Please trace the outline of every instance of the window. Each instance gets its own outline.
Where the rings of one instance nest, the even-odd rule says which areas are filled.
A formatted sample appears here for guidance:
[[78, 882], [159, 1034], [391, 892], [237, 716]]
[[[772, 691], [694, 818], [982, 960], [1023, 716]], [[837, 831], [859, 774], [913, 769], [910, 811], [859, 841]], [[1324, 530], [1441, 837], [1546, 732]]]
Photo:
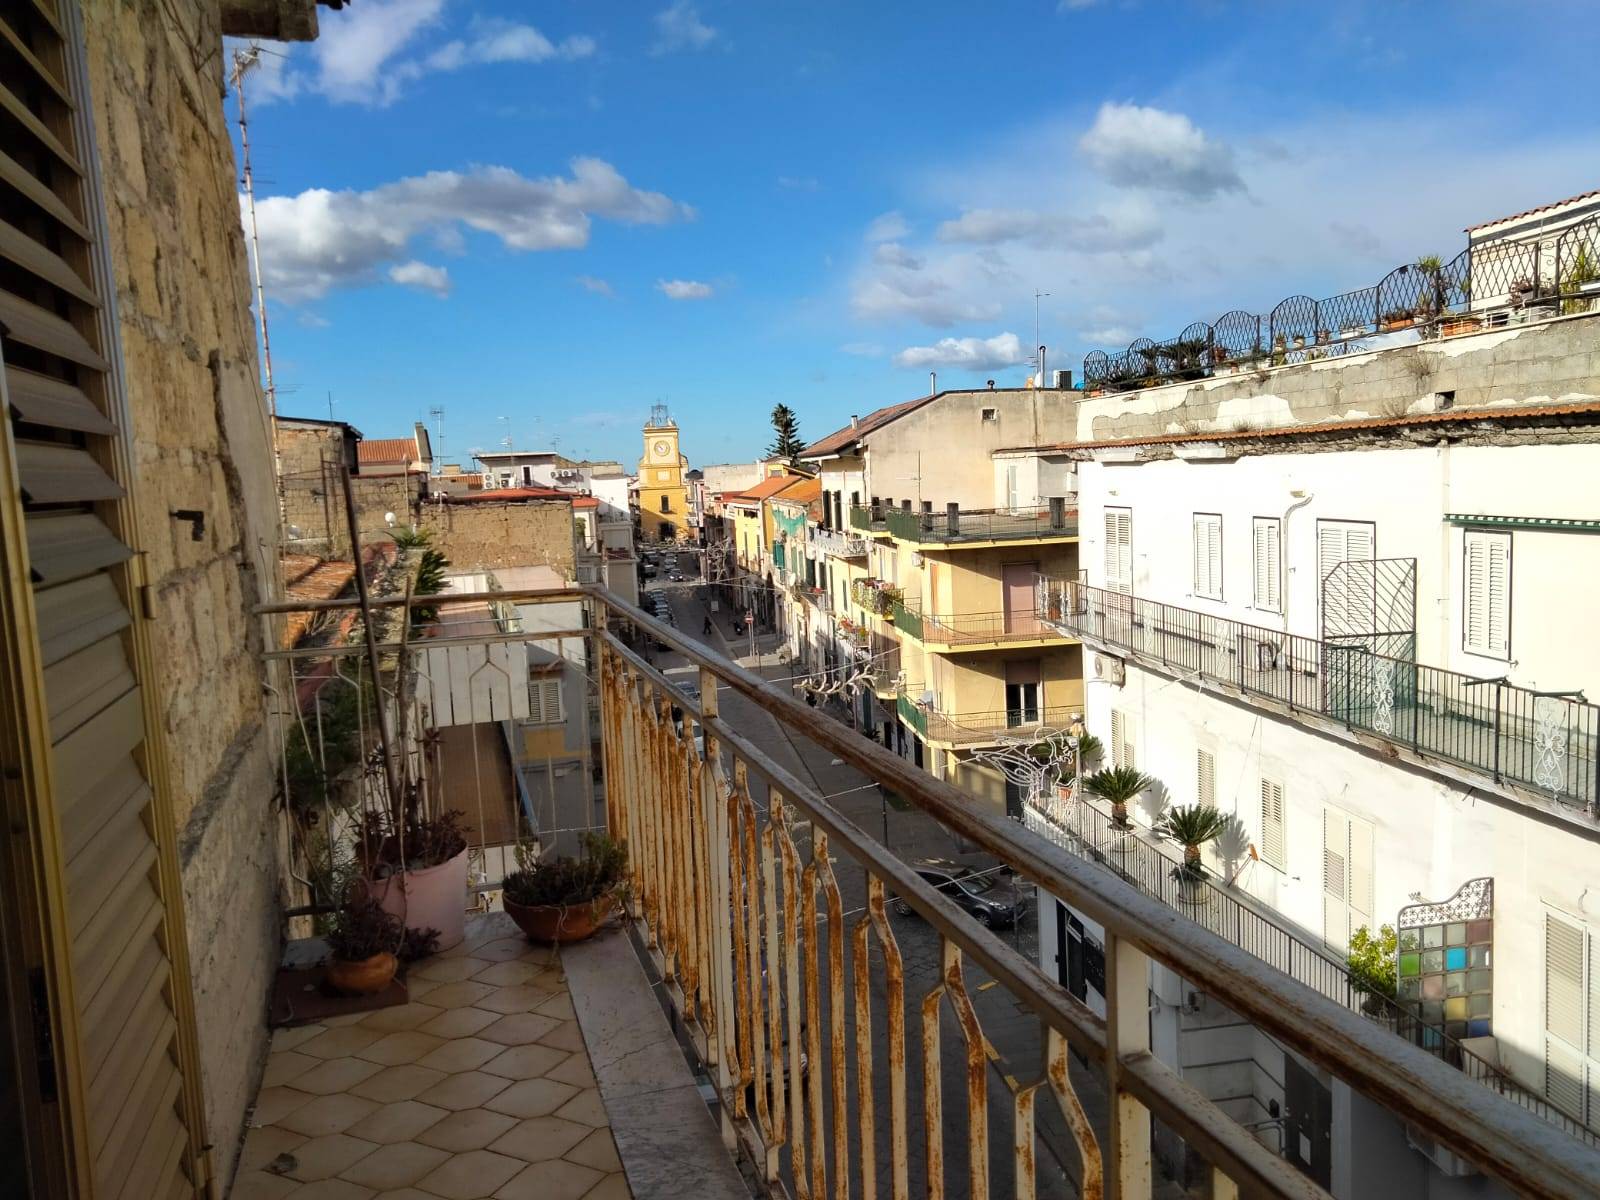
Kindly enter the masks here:
[[560, 676], [550, 678], [537, 678], [530, 681], [529, 690], [529, 723], [543, 725], [557, 725], [565, 721]]
[[1123, 711], [1113, 709], [1111, 716], [1111, 748], [1112, 762], [1114, 766], [1133, 768], [1136, 766], [1131, 719]]
[[1356, 928], [1371, 925], [1373, 906], [1373, 827], [1371, 823], [1331, 807], [1324, 809], [1323, 850], [1323, 935], [1325, 943], [1341, 952], [1348, 947], [1350, 933]]
[[1511, 535], [1506, 532], [1468, 529], [1464, 533], [1463, 613], [1464, 645], [1468, 652], [1509, 660], [1509, 622], [1511, 567]]
[[1546, 910], [1544, 934], [1544, 1094], [1553, 1104], [1591, 1128], [1600, 1128], [1600, 940], [1577, 920]]
[[1006, 507], [1013, 511], [1018, 507], [1019, 499], [1019, 491], [1018, 468], [1016, 464], [1008, 464], [1005, 469]]
[[986, 407], [981, 410], [981, 420], [984, 422], [997, 422], [998, 418], [998, 408]]
[[1281, 588], [1281, 532], [1279, 519], [1258, 517], [1253, 520], [1252, 547], [1252, 603], [1255, 608], [1276, 613], [1282, 611]]
[[1124, 507], [1107, 507], [1104, 512], [1105, 532], [1105, 586], [1107, 590], [1127, 594], [1132, 593], [1131, 542], [1131, 509]]
[[1215, 756], [1210, 750], [1198, 749], [1197, 757], [1196, 800], [1200, 805], [1215, 806]]
[[1261, 860], [1280, 871], [1287, 872], [1284, 799], [1282, 783], [1263, 776], [1260, 783], [1261, 809], [1261, 843], [1258, 850]]
[[1376, 596], [1375, 573], [1371, 568], [1340, 567], [1345, 563], [1371, 563], [1375, 556], [1375, 525], [1370, 522], [1328, 520], [1317, 522], [1318, 576], [1319, 606], [1323, 636], [1371, 632], [1375, 623]]
[[1219, 513], [1197, 513], [1193, 515], [1192, 546], [1193, 568], [1193, 591], [1196, 596], [1216, 600], [1222, 599], [1222, 520]]

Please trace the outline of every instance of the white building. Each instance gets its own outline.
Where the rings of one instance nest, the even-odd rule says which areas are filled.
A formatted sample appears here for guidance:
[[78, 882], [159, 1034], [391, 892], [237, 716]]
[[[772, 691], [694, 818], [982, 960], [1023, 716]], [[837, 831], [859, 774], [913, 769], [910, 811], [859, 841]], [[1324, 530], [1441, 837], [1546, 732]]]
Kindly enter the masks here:
[[[1103, 744], [1106, 764], [1133, 765], [1156, 781], [1132, 809], [1133, 831], [1115, 830], [1098, 800], [1038, 798], [1028, 823], [1076, 851], [1120, 867], [1135, 882], [1325, 995], [1363, 1006], [1346, 970], [1346, 950], [1358, 930], [1399, 929], [1397, 1006], [1364, 1001], [1377, 1018], [1588, 1141], [1600, 1136], [1600, 707], [1600, 644], [1588, 616], [1599, 575], [1600, 314], [1567, 300], [1511, 325], [1486, 319], [1443, 339], [1431, 328], [1415, 343], [1084, 399], [1076, 442], [994, 455], [1027, 471], [1076, 465], [1083, 579], [1044, 587], [1044, 603], [1086, 647], [1086, 726]], [[1466, 1169], [1159, 967], [1152, 976], [1152, 1044], [1195, 1085], [1338, 1196], [1484, 1194], [1483, 1179], [1455, 1180]], [[1065, 906], [1041, 896], [1041, 964], [1095, 1006], [1099, 931]], [[1153, 833], [1163, 811], [1197, 802], [1221, 809], [1229, 830], [1206, 850], [1207, 885], [1187, 888], [1171, 877], [1180, 855]]]

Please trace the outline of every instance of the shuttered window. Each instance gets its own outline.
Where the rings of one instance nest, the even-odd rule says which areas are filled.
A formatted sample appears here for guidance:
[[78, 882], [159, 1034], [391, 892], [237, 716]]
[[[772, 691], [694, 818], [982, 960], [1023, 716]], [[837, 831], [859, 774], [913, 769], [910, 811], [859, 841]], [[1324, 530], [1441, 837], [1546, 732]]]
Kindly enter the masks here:
[[1252, 605], [1257, 609], [1273, 612], [1282, 612], [1281, 585], [1281, 532], [1279, 518], [1258, 518], [1253, 519], [1252, 536]]
[[1223, 594], [1222, 575], [1222, 519], [1219, 513], [1195, 513], [1193, 517], [1192, 537], [1193, 591], [1197, 597], [1220, 600]]
[[1376, 625], [1376, 589], [1373, 568], [1342, 565], [1370, 563], [1375, 559], [1375, 524], [1368, 522], [1325, 520], [1317, 522], [1318, 577], [1323, 636], [1371, 633]]
[[530, 682], [529, 693], [530, 699], [528, 720], [533, 724], [554, 725], [563, 723], [565, 719], [562, 692], [562, 679], [558, 676], [547, 678], [536, 678]]
[[1127, 594], [1132, 593], [1131, 538], [1131, 509], [1107, 507], [1104, 514], [1105, 555], [1104, 560], [1105, 586], [1107, 590]]
[[58, 829], [72, 993], [58, 997], [69, 1033], [55, 1065], [65, 1091], [74, 1068], [84, 1084], [78, 1121], [93, 1193], [104, 1200], [195, 1195], [204, 1192], [203, 1131], [193, 1045], [193, 1019], [171, 808], [164, 794], [162, 753], [146, 739], [159, 731], [143, 615], [131, 608], [143, 583], [134, 542], [139, 524], [126, 490], [133, 458], [116, 361], [116, 324], [102, 286], [114, 277], [107, 256], [78, 11], [71, 0], [5, 5], [0, 15], [0, 381], [8, 419], [0, 454], [17, 465], [8, 504], [20, 500], [27, 547], [8, 545], [8, 553], [29, 565], [34, 625], [19, 613], [16, 637], [36, 639], [42, 676], [23, 681], [28, 709], [43, 708], [51, 751], [49, 786], [34, 799]]
[[1281, 871], [1287, 871], [1286, 847], [1286, 819], [1282, 783], [1263, 777], [1260, 784], [1261, 808], [1261, 844], [1258, 850], [1263, 862]]
[[1600, 938], [1578, 921], [1546, 909], [1544, 935], [1544, 1095], [1572, 1118], [1600, 1131]]
[[1463, 623], [1465, 649], [1470, 652], [1502, 659], [1509, 659], [1511, 560], [1511, 536], [1508, 532], [1467, 529], [1464, 534], [1463, 601]]
[[1371, 927], [1374, 907], [1374, 829], [1370, 822], [1329, 807], [1324, 810], [1323, 871], [1324, 941], [1341, 952], [1347, 947], [1351, 931], [1362, 926]]
[[1131, 718], [1124, 712], [1114, 709], [1111, 714], [1112, 748], [1112, 761], [1114, 766], [1133, 768], [1135, 764], [1135, 756]]
[[1215, 757], [1211, 751], [1200, 748], [1197, 752], [1197, 767], [1196, 792], [1197, 804], [1215, 806]]

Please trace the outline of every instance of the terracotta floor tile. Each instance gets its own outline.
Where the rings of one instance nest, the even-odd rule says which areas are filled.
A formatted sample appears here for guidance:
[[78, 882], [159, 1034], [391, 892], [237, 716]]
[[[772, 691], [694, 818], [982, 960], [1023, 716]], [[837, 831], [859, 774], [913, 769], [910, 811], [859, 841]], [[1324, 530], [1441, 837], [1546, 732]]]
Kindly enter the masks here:
[[462, 1007], [440, 1011], [439, 1015], [422, 1027], [420, 1031], [446, 1040], [473, 1036], [496, 1019], [495, 1014], [473, 1007]]
[[308, 1140], [304, 1135], [275, 1126], [248, 1129], [240, 1155], [238, 1169], [242, 1173], [265, 1168], [280, 1155], [293, 1150]]
[[326, 1059], [353, 1056], [385, 1035], [379, 1031], [359, 1026], [345, 1026], [327, 1030], [297, 1047], [300, 1052]]
[[546, 1078], [535, 1078], [517, 1082], [489, 1101], [487, 1107], [521, 1119], [549, 1115], [578, 1093], [578, 1089], [566, 1084]]
[[313, 1095], [287, 1087], [265, 1087], [257, 1094], [254, 1116], [255, 1123], [265, 1126], [279, 1124], [283, 1118], [313, 1099]]
[[445, 1080], [421, 1093], [415, 1098], [419, 1101], [455, 1111], [480, 1107], [509, 1086], [508, 1080], [500, 1076], [473, 1071], [448, 1076]]
[[408, 1063], [380, 1069], [377, 1073], [350, 1089], [352, 1094], [385, 1104], [412, 1099], [425, 1090], [444, 1080], [448, 1073]]
[[428, 1053], [416, 1060], [418, 1065], [452, 1073], [478, 1069], [505, 1049], [500, 1044], [471, 1037], [463, 1037], [444, 1042]]
[[249, 1171], [238, 1174], [229, 1195], [231, 1200], [282, 1200], [293, 1193], [300, 1186], [297, 1182], [278, 1175], [260, 1171]]
[[427, 1002], [428, 995], [442, 985], [442, 981], [424, 979], [415, 977], [407, 980], [407, 988], [409, 997], [412, 1002]]
[[558, 1160], [530, 1165], [494, 1194], [495, 1200], [579, 1200], [603, 1177], [601, 1172], [574, 1163]]
[[622, 1166], [610, 1128], [596, 1129], [563, 1156], [567, 1161], [576, 1162], [604, 1172], [619, 1172]]
[[597, 1088], [591, 1088], [581, 1092], [562, 1107], [556, 1111], [555, 1115], [564, 1119], [586, 1125], [592, 1128], [606, 1128], [609, 1124], [609, 1119]]
[[584, 1200], [632, 1200], [632, 1193], [624, 1174], [620, 1171], [606, 1175], [585, 1197]]
[[397, 1032], [416, 1028], [439, 1014], [440, 1008], [413, 999], [411, 1003], [378, 1010], [368, 1014], [361, 1023], [365, 1027], [386, 1033]]
[[413, 1141], [426, 1130], [449, 1115], [449, 1110], [409, 1100], [385, 1104], [347, 1130], [348, 1135], [381, 1144], [393, 1144]]
[[339, 1175], [379, 1148], [377, 1144], [341, 1133], [337, 1133], [310, 1139], [291, 1152], [296, 1164], [287, 1172], [290, 1177], [305, 1182], [329, 1178]]
[[388, 1033], [359, 1052], [359, 1057], [373, 1063], [391, 1066], [415, 1063], [444, 1043], [443, 1039], [420, 1030], [413, 1029]]
[[378, 1063], [355, 1057], [342, 1057], [320, 1061], [319, 1065], [301, 1074], [294, 1082], [294, 1089], [320, 1095], [330, 1095], [349, 1091], [383, 1069]]
[[313, 1138], [330, 1134], [341, 1133], [376, 1110], [378, 1105], [370, 1100], [347, 1094], [316, 1097], [300, 1106], [276, 1123], [280, 1126]]
[[444, 1162], [448, 1155], [446, 1151], [416, 1143], [403, 1143], [384, 1146], [341, 1174], [342, 1178], [374, 1189], [391, 1189], [413, 1185]]
[[545, 1073], [545, 1077], [581, 1088], [596, 1087], [596, 1080], [586, 1053], [570, 1054], [566, 1060]]
[[292, 1083], [295, 1077], [320, 1064], [324, 1060], [292, 1050], [274, 1052], [269, 1055], [261, 1086], [266, 1087], [275, 1087]]
[[552, 999], [552, 993], [531, 985], [515, 985], [496, 989], [473, 1003], [476, 1008], [500, 1014], [531, 1012], [540, 1004]]
[[548, 1046], [534, 1044], [503, 1049], [498, 1055], [481, 1066], [483, 1071], [515, 1080], [529, 1079], [544, 1076], [569, 1056], [567, 1052]]
[[474, 1108], [451, 1114], [420, 1135], [418, 1140], [429, 1146], [453, 1153], [458, 1153], [485, 1148], [515, 1125], [516, 1118], [483, 1108]]
[[493, 986], [470, 980], [442, 984], [428, 993], [428, 1003], [443, 1008], [452, 1008], [473, 1006], [494, 991]]
[[551, 1116], [526, 1119], [520, 1122], [489, 1145], [496, 1152], [517, 1156], [531, 1163], [560, 1158], [588, 1135], [588, 1127]]
[[554, 1029], [558, 1023], [556, 1019], [529, 1012], [522, 1012], [502, 1016], [480, 1030], [476, 1035], [482, 1039], [506, 1045], [520, 1045], [532, 1042]]
[[490, 1195], [522, 1170], [524, 1165], [521, 1160], [484, 1150], [477, 1150], [450, 1157], [438, 1168], [420, 1181], [417, 1187], [449, 1200], [473, 1200]]

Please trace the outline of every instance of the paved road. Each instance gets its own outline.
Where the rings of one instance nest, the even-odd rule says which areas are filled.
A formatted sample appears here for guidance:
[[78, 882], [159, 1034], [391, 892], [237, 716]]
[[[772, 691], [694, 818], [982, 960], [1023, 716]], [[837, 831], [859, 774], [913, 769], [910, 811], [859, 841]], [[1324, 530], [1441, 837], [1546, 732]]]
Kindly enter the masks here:
[[[888, 807], [872, 780], [819, 746], [781, 726], [770, 714], [738, 694], [725, 690], [719, 696], [723, 718], [763, 752], [816, 789], [849, 818], [876, 837], [887, 826], [887, 844], [905, 860], [956, 853], [966, 849], [939, 822], [919, 810]], [[996, 1195], [1012, 1193], [1012, 1100], [1006, 1080], [1028, 1082], [1038, 1077], [1042, 1057], [1039, 1022], [978, 968], [968, 964], [965, 981], [990, 1051], [989, 1107], [990, 1181]], [[939, 981], [942, 950], [939, 935], [920, 917], [892, 917], [895, 937], [905, 963], [908, 1109], [911, 1127], [911, 1187], [914, 1195], [924, 1187], [921, 1025], [920, 998]], [[747, 638], [730, 635], [731, 613], [713, 615], [714, 632], [708, 639], [702, 632], [708, 611], [693, 577], [693, 556], [683, 555], [683, 569], [690, 583], [651, 583], [667, 593], [678, 629], [688, 636], [755, 669], [778, 686], [787, 686], [795, 668], [779, 660], [775, 635], [759, 637], [754, 658]], [[965, 1098], [963, 1045], [957, 1033], [954, 1014], [946, 1003], [941, 1022], [942, 1127], [947, 1184], [958, 1194], [965, 1194], [970, 1135]], [[1077, 1155], [1047, 1095], [1038, 1104], [1042, 1142], [1037, 1177], [1040, 1197], [1076, 1196]], [[842, 853], [834, 862], [847, 922], [853, 925], [865, 905], [866, 872]], [[890, 1164], [886, 1135], [888, 1096], [886, 1065], [880, 1054], [874, 1073], [880, 1194], [888, 1194]], [[1073, 1079], [1091, 1119], [1104, 1138], [1106, 1105], [1098, 1078], [1074, 1063]], [[677, 653], [657, 654], [657, 665], [671, 678], [694, 686], [698, 672]], [[1036, 922], [1030, 914], [1019, 929], [1000, 932], [1025, 956], [1036, 961]], [[877, 1044], [884, 1047], [881, 982], [875, 981]], [[756, 788], [756, 803], [765, 808], [764, 788]]]

